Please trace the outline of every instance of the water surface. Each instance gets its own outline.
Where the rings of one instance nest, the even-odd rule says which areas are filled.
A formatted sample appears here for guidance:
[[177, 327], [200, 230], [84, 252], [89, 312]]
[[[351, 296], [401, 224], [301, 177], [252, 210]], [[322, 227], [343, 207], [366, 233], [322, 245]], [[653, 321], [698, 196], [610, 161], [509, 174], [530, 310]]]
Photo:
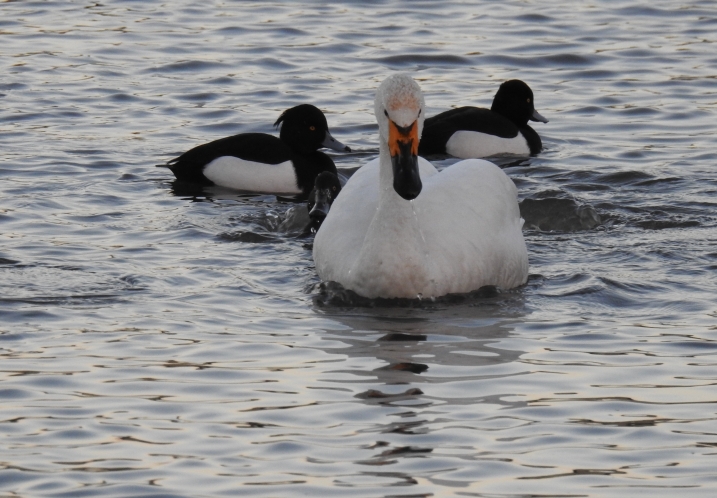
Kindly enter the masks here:
[[[482, 2], [170, 2], [105, 2], [5, 2], [0, 8], [0, 487], [1, 497], [430, 496], [524, 497], [529, 496], [714, 496], [716, 491], [717, 250], [715, 148], [717, 11], [712, 2]], [[325, 110], [334, 136], [356, 150], [333, 158], [347, 175], [378, 153], [372, 97], [379, 82], [396, 70], [412, 73], [425, 92], [429, 115], [460, 105], [488, 106], [500, 82], [520, 77], [534, 89], [537, 108], [551, 123], [535, 125], [547, 149], [537, 157], [497, 159], [519, 188], [531, 266], [528, 285], [496, 296], [367, 308], [320, 289], [307, 239], [296, 238], [296, 207], [270, 196], [248, 196], [217, 188], [187, 190], [174, 185], [169, 171], [153, 167], [198, 144], [243, 131], [275, 132], [271, 125], [285, 108], [309, 102]]]

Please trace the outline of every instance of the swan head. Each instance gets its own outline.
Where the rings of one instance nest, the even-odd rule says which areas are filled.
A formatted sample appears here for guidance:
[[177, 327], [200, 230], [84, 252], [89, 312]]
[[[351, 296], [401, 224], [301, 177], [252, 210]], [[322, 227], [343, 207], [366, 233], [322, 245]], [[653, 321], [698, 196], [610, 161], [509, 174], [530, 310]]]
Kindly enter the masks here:
[[391, 158], [394, 181], [393, 187], [397, 194], [407, 200], [413, 200], [421, 193], [422, 185], [418, 168], [418, 147], [423, 128], [425, 103], [421, 89], [411, 76], [404, 74], [395, 74], [384, 80], [377, 90], [375, 101], [375, 113], [379, 127], [380, 142], [387, 144]]

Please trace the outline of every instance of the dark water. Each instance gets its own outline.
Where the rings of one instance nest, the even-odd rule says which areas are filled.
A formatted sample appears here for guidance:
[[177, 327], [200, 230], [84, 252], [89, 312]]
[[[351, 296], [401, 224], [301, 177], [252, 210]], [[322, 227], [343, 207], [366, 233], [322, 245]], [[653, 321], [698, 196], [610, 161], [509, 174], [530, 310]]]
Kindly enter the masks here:
[[[717, 217], [716, 212], [717, 8], [713, 2], [346, 2], [342, 3], [146, 2], [16, 2], [0, 4], [0, 497], [431, 496], [525, 497], [530, 496], [714, 496], [717, 492]], [[499, 160], [520, 190], [532, 274], [526, 287], [492, 297], [469, 296], [455, 302], [419, 303], [411, 307], [361, 306], [319, 289], [307, 240], [296, 239], [297, 209], [270, 196], [244, 196], [224, 190], [187, 191], [174, 187], [168, 171], [153, 167], [194, 145], [241, 131], [267, 131], [282, 110], [305, 101], [325, 109], [334, 135], [358, 151], [334, 159], [348, 173], [378, 153], [372, 94], [380, 81], [397, 69], [415, 75], [425, 92], [429, 115], [458, 105], [488, 105], [500, 81], [518, 77], [532, 85], [538, 109], [551, 123], [535, 125], [547, 149], [537, 158]]]

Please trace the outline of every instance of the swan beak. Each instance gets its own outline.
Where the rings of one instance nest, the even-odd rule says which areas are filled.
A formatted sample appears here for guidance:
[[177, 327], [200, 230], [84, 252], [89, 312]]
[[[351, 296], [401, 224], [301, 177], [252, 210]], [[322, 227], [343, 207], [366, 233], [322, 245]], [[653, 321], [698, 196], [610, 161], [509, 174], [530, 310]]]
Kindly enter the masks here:
[[393, 186], [396, 193], [406, 200], [413, 200], [419, 195], [422, 189], [422, 183], [419, 174], [417, 156], [419, 140], [418, 135], [418, 125], [417, 121], [406, 127], [400, 127], [389, 119], [389, 137], [388, 142], [392, 163], [394, 178]]
[[323, 220], [328, 214], [332, 201], [331, 193], [329, 189], [322, 189], [315, 192], [315, 203], [309, 213], [310, 218], [313, 220]]
[[347, 146], [343, 144], [332, 136], [327, 129], [325, 136], [325, 138], [321, 145], [326, 148], [332, 149], [341, 152], [351, 152], [351, 149]]
[[536, 110], [534, 109], [532, 116], [530, 118], [531, 121], [534, 121], [546, 123], [550, 122], [544, 117]]

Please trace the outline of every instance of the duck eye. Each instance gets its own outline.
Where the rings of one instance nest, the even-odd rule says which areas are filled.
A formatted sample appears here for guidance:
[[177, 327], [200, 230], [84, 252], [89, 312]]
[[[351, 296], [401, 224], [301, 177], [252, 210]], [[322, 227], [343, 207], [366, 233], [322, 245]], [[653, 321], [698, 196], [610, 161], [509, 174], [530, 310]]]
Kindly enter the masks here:
[[530, 103], [531, 101], [530, 97], [529, 99], [528, 97], [527, 102]]
[[332, 189], [335, 193], [336, 190], [336, 187], [334, 187], [336, 186], [332, 187]]
[[312, 125], [313, 126], [309, 126], [309, 128], [311, 131], [315, 131], [316, 127]]
[[384, 110], [384, 114], [387, 118], [388, 117], [388, 113], [387, 110]]

